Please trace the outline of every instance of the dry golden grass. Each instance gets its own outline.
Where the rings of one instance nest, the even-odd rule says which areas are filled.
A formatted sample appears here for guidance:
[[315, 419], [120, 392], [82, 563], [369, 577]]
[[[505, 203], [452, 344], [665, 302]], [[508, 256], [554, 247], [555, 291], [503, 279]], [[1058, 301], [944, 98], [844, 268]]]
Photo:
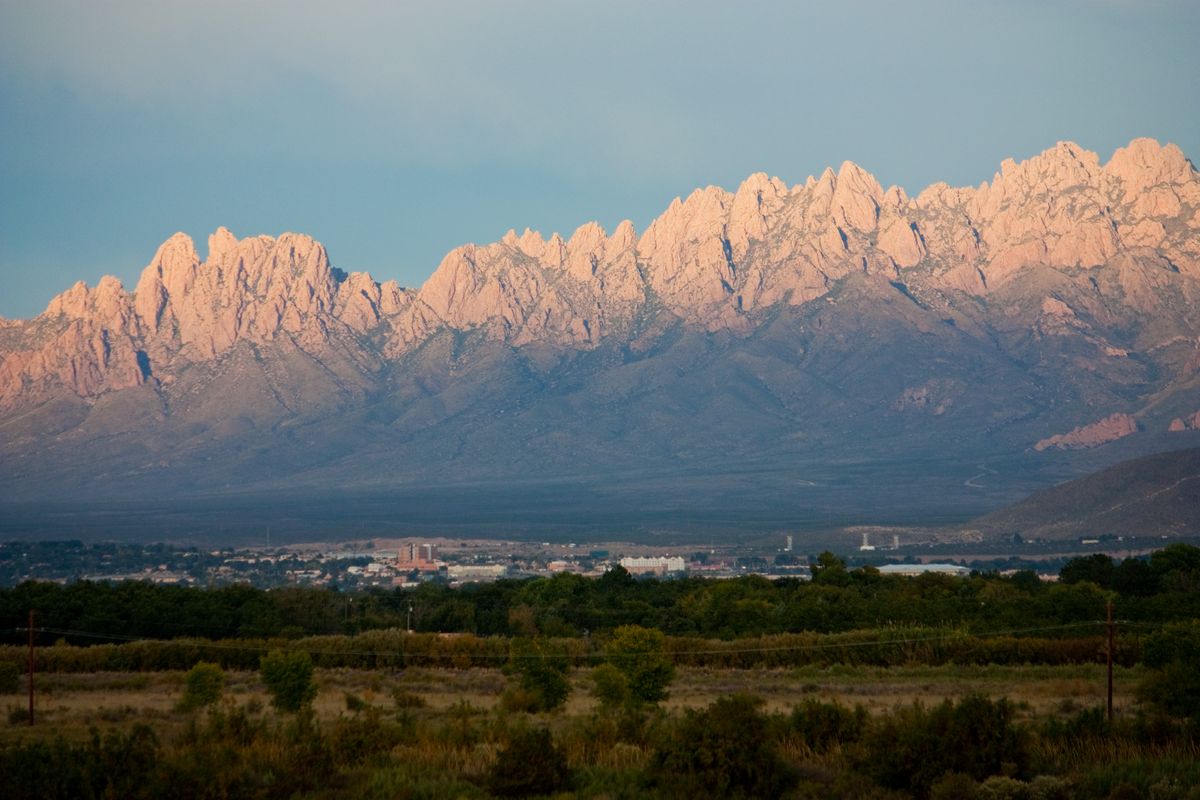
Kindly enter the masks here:
[[[764, 698], [768, 712], [786, 711], [803, 699], [837, 700], [847, 705], [861, 704], [872, 714], [916, 701], [931, 704], [977, 692], [995, 698], [1006, 697], [1035, 714], [1049, 713], [1069, 700], [1079, 706], [1099, 705], [1105, 702], [1106, 684], [1104, 667], [1095, 665], [1054, 667], [998, 666], [978, 667], [845, 667], [762, 670], [681, 670], [671, 692], [668, 708], [702, 707], [715, 697], [745, 690]], [[1133, 706], [1138, 670], [1114, 669], [1114, 707], [1119, 710]]]
[[[784, 712], [805, 699], [837, 700], [848, 705], [860, 704], [873, 714], [916, 701], [930, 704], [976, 692], [996, 698], [1008, 697], [1029, 715], [1050, 714], [1061, 708], [1103, 705], [1105, 697], [1105, 675], [1103, 665], [1055, 667], [847, 667], [741, 670], [701, 668], [680, 668], [664, 707], [670, 712], [706, 706], [718, 696], [747, 691], [764, 698], [766, 711]], [[123, 727], [138, 721], [151, 723], [161, 734], [181, 730], [191, 716], [175, 709], [182, 694], [183, 672], [44, 675], [38, 681], [36, 734], [86, 735], [89, 728]], [[345, 695], [352, 693], [367, 704], [389, 712], [394, 709], [393, 692], [399, 690], [420, 698], [426, 704], [416, 712], [422, 717], [440, 718], [459, 713], [466, 707], [487, 713], [496, 707], [509, 679], [498, 669], [421, 669], [399, 670], [317, 670], [319, 693], [313, 706], [319, 720], [332, 720], [349, 713]], [[224, 702], [269, 707], [270, 699], [256, 672], [228, 672]], [[573, 692], [557, 719], [584, 717], [596, 709], [586, 668], [572, 672]], [[1115, 672], [1114, 702], [1118, 713], [1132, 708], [1139, 671], [1119, 668]], [[22, 724], [9, 720], [8, 710], [26, 705], [24, 695], [10, 695], [0, 700], [6, 712], [0, 720], [0, 741], [32, 733]], [[643, 758], [643, 754], [613, 754], [614, 767]]]

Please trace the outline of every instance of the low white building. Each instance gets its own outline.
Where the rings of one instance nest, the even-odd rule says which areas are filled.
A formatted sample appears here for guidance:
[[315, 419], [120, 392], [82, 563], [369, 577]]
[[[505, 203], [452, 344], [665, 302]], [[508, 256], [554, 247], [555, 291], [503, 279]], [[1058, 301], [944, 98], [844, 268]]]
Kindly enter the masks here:
[[460, 582], [472, 582], [496, 580], [507, 574], [508, 569], [506, 565], [500, 564], [472, 565], [462, 565], [452, 564], [447, 567], [447, 574], [450, 580]]
[[930, 564], [890, 564], [878, 567], [879, 572], [884, 575], [895, 575], [914, 576], [929, 573], [946, 574], [956, 576], [966, 576], [970, 574], [970, 570], [966, 567], [950, 564], [928, 563]]
[[683, 572], [687, 568], [683, 557], [625, 557], [620, 560], [620, 565], [631, 574], [656, 574], [661, 575], [673, 572]]

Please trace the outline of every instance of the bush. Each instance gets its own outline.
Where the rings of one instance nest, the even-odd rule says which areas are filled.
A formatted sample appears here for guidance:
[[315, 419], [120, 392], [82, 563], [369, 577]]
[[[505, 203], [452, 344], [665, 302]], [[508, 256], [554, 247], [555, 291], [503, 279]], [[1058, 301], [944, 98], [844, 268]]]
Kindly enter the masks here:
[[927, 796], [934, 782], [948, 771], [962, 773], [976, 780], [983, 780], [994, 775], [1021, 771], [1027, 760], [1025, 733], [1013, 725], [1013, 707], [1004, 699], [994, 702], [980, 695], [969, 695], [956, 704], [948, 700], [928, 711], [919, 704], [897, 710], [877, 723], [865, 738], [861, 766], [883, 786], [899, 789], [907, 788], [919, 796]]
[[370, 708], [370, 704], [361, 697], [353, 692], [347, 691], [343, 692], [346, 710], [354, 713], [358, 713]]
[[1006, 776], [992, 776], [986, 780], [979, 786], [974, 795], [975, 800], [1031, 800], [1030, 786], [1024, 782]]
[[503, 797], [523, 797], [548, 794], [569, 788], [571, 773], [564, 754], [554, 743], [549, 731], [544, 728], [531, 728], [515, 734], [504, 749], [499, 752], [496, 762], [488, 773], [487, 788], [492, 794]]
[[656, 703], [667, 698], [667, 688], [674, 678], [675, 668], [665, 649], [665, 636], [661, 631], [633, 625], [618, 627], [605, 648], [608, 662], [624, 675], [627, 682], [631, 701], [637, 703]]
[[513, 639], [510, 649], [510, 660], [506, 668], [507, 673], [518, 675], [523, 702], [516, 704], [532, 707], [518, 710], [549, 711], [562, 707], [570, 693], [570, 685], [567, 678], [569, 663], [565, 650], [544, 640]]
[[788, 719], [788, 729], [800, 737], [807, 746], [817, 752], [828, 750], [835, 745], [855, 742], [861, 737], [867, 721], [867, 712], [860, 705], [851, 710], [836, 702], [826, 703], [813, 699], [808, 699], [795, 707]]
[[424, 708], [427, 704], [423, 697], [415, 693], [397, 687], [392, 693], [393, 702], [397, 710], [420, 708]]
[[796, 777], [781, 760], [768, 740], [767, 719], [759, 710], [762, 700], [749, 695], [739, 694], [719, 699], [702, 712], [690, 711], [654, 751], [648, 771], [650, 778], [663, 796], [685, 798], [708, 797], [776, 797], [796, 782]]
[[1100, 706], [1081, 710], [1074, 714], [1063, 718], [1054, 715], [1045, 721], [1041, 732], [1044, 738], [1073, 741], [1091, 738], [1101, 738], [1107, 736], [1109, 732], [1106, 709]]
[[610, 662], [599, 665], [593, 669], [591, 675], [593, 683], [592, 694], [603, 706], [611, 708], [624, 706], [630, 702], [631, 698], [628, 680], [622, 672]]
[[502, 693], [500, 700], [500, 707], [503, 711], [511, 713], [526, 713], [533, 714], [541, 710], [541, 700], [536, 694], [521, 687], [510, 687]]
[[7, 710], [7, 720], [10, 725], [19, 725], [28, 723], [28, 709], [24, 707], [16, 705], [10, 705]]
[[5, 661], [0, 661], [0, 694], [16, 694], [19, 690], [19, 680], [21, 672], [17, 665], [11, 662]]
[[1152, 669], [1138, 685], [1138, 698], [1173, 716], [1200, 720], [1200, 670], [1195, 669], [1200, 660], [1200, 622], [1170, 624], [1149, 638], [1145, 646], [1145, 664]]
[[1072, 794], [1070, 785], [1065, 779], [1047, 775], [1041, 775], [1033, 779], [1029, 785], [1029, 793], [1031, 800], [1070, 800]]
[[179, 705], [180, 710], [188, 711], [211, 705], [219, 701], [222, 693], [225, 681], [225, 675], [223, 671], [218, 665], [208, 662], [199, 662], [185, 674], [185, 684], [184, 693]]
[[153, 785], [160, 754], [157, 738], [149, 726], [137, 725], [127, 733], [112, 730], [103, 737], [93, 728], [90, 742], [73, 744], [58, 736], [50, 741], [22, 742], [0, 750], [0, 775], [4, 777], [5, 797], [13, 800], [32, 799], [107, 797], [148, 798], [156, 795]]
[[930, 800], [976, 800], [979, 787], [976, 781], [969, 776], [959, 773], [952, 772], [944, 775], [932, 784], [929, 795]]
[[310, 704], [317, 694], [317, 688], [313, 680], [313, 666], [311, 658], [306, 651], [288, 651], [274, 650], [260, 660], [260, 673], [263, 681], [272, 697], [272, 703], [278, 710], [295, 712]]

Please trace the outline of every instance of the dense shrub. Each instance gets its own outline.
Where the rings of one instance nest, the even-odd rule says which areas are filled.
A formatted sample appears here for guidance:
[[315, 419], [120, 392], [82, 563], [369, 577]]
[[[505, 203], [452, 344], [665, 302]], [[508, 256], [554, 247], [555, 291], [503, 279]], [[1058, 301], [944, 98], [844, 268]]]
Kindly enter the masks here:
[[836, 702], [823, 702], [813, 699], [809, 699], [796, 706], [788, 718], [788, 731], [796, 736], [814, 751], [825, 751], [836, 745], [854, 742], [860, 739], [868, 720], [867, 711], [859, 705], [851, 710]]
[[592, 670], [591, 675], [593, 685], [591, 692], [604, 708], [616, 708], [629, 704], [631, 697], [628, 680], [625, 676], [617, 667], [610, 663], [605, 663], [599, 665]]
[[1200, 630], [1200, 621], [1170, 625], [1150, 637], [1145, 646], [1145, 663], [1151, 669], [1138, 688], [1139, 698], [1169, 714], [1200, 722]]
[[3, 778], [5, 797], [14, 800], [87, 800], [111, 797], [130, 798], [151, 798], [157, 794], [152, 778], [159, 756], [158, 741], [153, 731], [146, 725], [137, 725], [128, 732], [112, 731], [103, 736], [93, 729], [90, 742], [79, 744], [69, 743], [60, 736], [50, 741], [36, 741], [11, 745], [0, 749], [0, 774]]
[[1099, 706], [1081, 710], [1068, 716], [1055, 715], [1048, 718], [1042, 726], [1041, 733], [1044, 738], [1052, 740], [1078, 741], [1083, 739], [1104, 737], [1109, 733], [1106, 708]]
[[565, 789], [570, 785], [571, 773], [565, 756], [555, 744], [548, 730], [544, 728], [536, 727], [519, 731], [513, 735], [506, 747], [499, 752], [496, 762], [487, 775], [487, 787], [490, 792], [500, 797], [523, 797], [548, 794]]
[[876, 723], [864, 738], [865, 749], [860, 765], [882, 785], [898, 789], [908, 788], [921, 797], [927, 796], [933, 783], [946, 772], [957, 772], [978, 780], [1006, 772], [1021, 772], [1027, 761], [1026, 733], [1014, 725], [1012, 706], [1005, 700], [993, 701], [980, 695], [970, 695], [957, 702], [947, 701], [928, 710], [919, 704], [899, 709]]
[[316, 697], [317, 688], [313, 680], [313, 661], [307, 652], [274, 650], [260, 660], [260, 671], [262, 679], [272, 697], [272, 704], [277, 708], [284, 711], [295, 712], [306, 706]]
[[623, 626], [615, 630], [612, 637], [605, 647], [608, 662], [623, 674], [627, 682], [630, 699], [636, 703], [656, 703], [668, 697], [668, 686], [674, 678], [675, 670], [674, 665], [665, 648], [666, 640], [662, 631], [633, 626]]
[[0, 695], [7, 694], [16, 694], [19, 690], [20, 669], [15, 664], [5, 661], [0, 661]]
[[564, 704], [570, 692], [570, 684], [567, 678], [570, 663], [564, 649], [545, 639], [514, 639], [511, 644], [509, 661], [506, 671], [517, 676], [523, 695], [529, 699], [519, 704], [530, 707], [523, 709], [513, 708], [513, 710], [547, 711], [557, 709]]
[[179, 705], [181, 710], [191, 710], [211, 705], [220, 700], [225, 681], [225, 675], [223, 671], [218, 665], [208, 662], [199, 662], [186, 673], [184, 684], [184, 693]]
[[718, 797], [776, 797], [796, 781], [796, 777], [780, 759], [768, 737], [767, 718], [760, 712], [761, 700], [748, 694], [720, 698], [703, 711], [688, 711], [685, 716], [666, 736], [654, 751], [648, 771], [650, 779], [663, 796], [674, 798]]

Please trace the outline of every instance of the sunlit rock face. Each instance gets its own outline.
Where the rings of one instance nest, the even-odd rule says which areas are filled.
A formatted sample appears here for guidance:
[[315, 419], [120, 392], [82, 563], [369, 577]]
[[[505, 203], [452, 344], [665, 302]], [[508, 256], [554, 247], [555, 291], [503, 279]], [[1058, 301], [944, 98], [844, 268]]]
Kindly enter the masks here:
[[[19, 456], [43, 445], [49, 422], [29, 410], [68, 400], [73, 413], [50, 428], [136, 438], [144, 425], [191, 431], [213, 442], [249, 435], [275, 436], [300, 420], [358, 420], [349, 426], [375, 444], [469, 416], [471, 440], [505, 420], [489, 416], [496, 393], [531, 386], [526, 424], [539, 431], [536, 448], [586, 440], [586, 430], [557, 440], [545, 431], [618, 406], [668, 428], [678, 423], [661, 403], [669, 378], [712, 373], [709, 385], [688, 388], [701, 406], [745, 380], [776, 406], [740, 416], [716, 415], [732, 447], [751, 447], [764, 429], [806, 446], [841, 429], [838, 395], [854, 398], [864, 416], [845, 433], [881, 442], [915, 425], [988, 432], [1013, 449], [1052, 454], [1168, 431], [1185, 434], [1194, 428], [1200, 298], [1200, 177], [1178, 147], [1138, 138], [1107, 161], [1067, 141], [1021, 163], [1006, 160], [990, 182], [962, 189], [936, 183], [912, 197], [849, 161], [792, 186], [760, 172], [732, 191], [710, 186], [675, 200], [639, 234], [627, 220], [610, 232], [588, 222], [567, 237], [510, 231], [494, 243], [454, 248], [419, 289], [336, 269], [322, 244], [303, 234], [238, 238], [222, 227], [210, 236], [203, 260], [190, 237], [177, 233], [160, 246], [130, 293], [113, 278], [69, 288], [30, 321], [0, 321], [0, 415], [14, 422], [6, 446]], [[652, 378], [630, 366], [634, 358], [668, 358], [672, 365]], [[587, 387], [588, 395], [539, 405], [562, 386]], [[620, 461], [625, 451], [594, 441], [595, 452]], [[511, 429], [491, 446], [511, 447]], [[364, 412], [386, 401], [387, 413]]]

